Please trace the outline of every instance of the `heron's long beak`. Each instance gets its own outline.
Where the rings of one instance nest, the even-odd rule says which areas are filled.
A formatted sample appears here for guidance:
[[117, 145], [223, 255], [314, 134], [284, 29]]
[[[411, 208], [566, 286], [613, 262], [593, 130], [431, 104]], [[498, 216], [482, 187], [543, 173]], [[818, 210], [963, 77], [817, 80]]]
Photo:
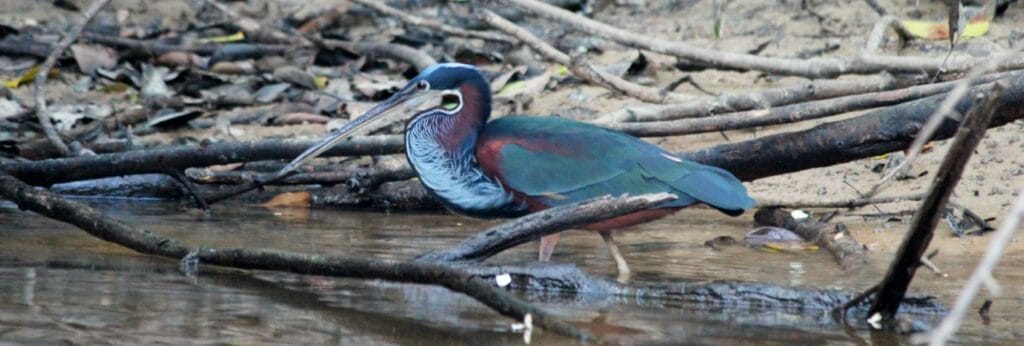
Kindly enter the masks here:
[[[403, 90], [374, 107], [361, 116], [353, 120], [308, 149], [293, 160], [276, 174], [277, 178], [286, 175], [329, 149], [342, 140], [356, 133], [370, 124], [385, 118], [392, 118], [396, 120], [418, 113], [424, 105], [439, 104], [441, 96], [440, 91], [428, 90]], [[429, 102], [436, 99], [436, 102]]]

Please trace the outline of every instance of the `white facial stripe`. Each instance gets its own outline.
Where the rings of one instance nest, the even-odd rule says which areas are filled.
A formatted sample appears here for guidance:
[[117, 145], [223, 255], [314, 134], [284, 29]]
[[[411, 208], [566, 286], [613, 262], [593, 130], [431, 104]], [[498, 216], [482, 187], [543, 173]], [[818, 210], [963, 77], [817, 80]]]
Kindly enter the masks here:
[[450, 115], [458, 113], [462, 110], [464, 103], [462, 94], [460, 90], [456, 89], [452, 90], [446, 90], [442, 91], [442, 103], [444, 96], [456, 96], [458, 99], [458, 105], [453, 109], [449, 110], [445, 108], [443, 104], [438, 107], [439, 111]]

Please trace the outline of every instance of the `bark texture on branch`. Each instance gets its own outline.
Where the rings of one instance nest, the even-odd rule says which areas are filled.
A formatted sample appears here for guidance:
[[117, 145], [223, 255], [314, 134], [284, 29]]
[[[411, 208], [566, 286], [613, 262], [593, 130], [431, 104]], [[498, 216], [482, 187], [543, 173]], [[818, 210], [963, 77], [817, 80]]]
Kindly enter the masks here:
[[[802, 131], [777, 134], [737, 143], [724, 144], [693, 152], [679, 154], [685, 158], [729, 170], [742, 180], [746, 181], [818, 167], [824, 167], [879, 155], [907, 148], [923, 125], [941, 102], [944, 94], [930, 97], [877, 110], [855, 118], [824, 124]], [[1010, 85], [999, 99], [993, 120], [988, 126], [995, 127], [1024, 118], [1024, 76], [1008, 80]], [[955, 133], [959, 123], [947, 117], [931, 140], [949, 139]], [[974, 99], [960, 100], [955, 109], [963, 114], [970, 108]], [[973, 87], [972, 94], [981, 91], [982, 87]]]

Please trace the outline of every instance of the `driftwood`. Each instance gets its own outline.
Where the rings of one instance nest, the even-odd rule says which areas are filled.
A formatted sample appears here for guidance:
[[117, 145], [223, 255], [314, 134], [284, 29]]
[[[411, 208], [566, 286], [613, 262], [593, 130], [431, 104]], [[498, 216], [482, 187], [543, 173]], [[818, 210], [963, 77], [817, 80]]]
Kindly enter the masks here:
[[586, 339], [591, 337], [578, 329], [494, 286], [491, 282], [460, 269], [438, 264], [379, 260], [357, 257], [326, 256], [265, 249], [240, 249], [191, 246], [176, 240], [111, 219], [86, 205], [68, 200], [45, 190], [36, 189], [4, 173], [0, 173], [0, 196], [12, 201], [20, 207], [76, 226], [96, 237], [128, 248], [141, 253], [179, 260], [192, 258], [204, 264], [225, 266], [244, 269], [273, 270], [304, 274], [377, 279], [402, 282], [438, 285], [466, 294], [504, 315], [519, 320], [530, 314], [535, 324], [544, 328], [564, 335]]
[[838, 224], [833, 225], [826, 223], [809, 220], [799, 221], [793, 218], [790, 212], [773, 208], [765, 208], [758, 211], [753, 217], [758, 224], [784, 228], [790, 230], [799, 235], [807, 241], [813, 242], [831, 252], [843, 269], [850, 270], [867, 263], [867, 259], [863, 244], [854, 239], [848, 230]]
[[879, 315], [883, 324], [891, 326], [902, 299], [906, 292], [934, 234], [934, 229], [943, 213], [944, 208], [959, 180], [971, 155], [982, 139], [999, 105], [999, 98], [1004, 96], [1002, 84], [997, 82], [993, 87], [974, 91], [973, 105], [962, 122], [950, 149], [939, 168], [931, 187], [917, 212], [894, 260], [879, 287], [878, 294], [874, 300], [869, 312], [869, 316]]

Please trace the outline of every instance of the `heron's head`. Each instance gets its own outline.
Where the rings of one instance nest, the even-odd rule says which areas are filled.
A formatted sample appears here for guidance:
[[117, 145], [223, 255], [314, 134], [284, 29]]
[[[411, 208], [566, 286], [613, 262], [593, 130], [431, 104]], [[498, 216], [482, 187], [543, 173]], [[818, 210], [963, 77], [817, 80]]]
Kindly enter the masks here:
[[479, 70], [471, 65], [456, 63], [444, 63], [431, 66], [423, 71], [390, 97], [328, 136], [301, 154], [279, 172], [277, 176], [283, 176], [316, 157], [342, 140], [358, 133], [370, 124], [382, 121], [393, 122], [427, 114], [445, 114], [455, 116], [465, 113], [472, 113], [484, 123], [489, 115], [491, 98], [489, 85]]

